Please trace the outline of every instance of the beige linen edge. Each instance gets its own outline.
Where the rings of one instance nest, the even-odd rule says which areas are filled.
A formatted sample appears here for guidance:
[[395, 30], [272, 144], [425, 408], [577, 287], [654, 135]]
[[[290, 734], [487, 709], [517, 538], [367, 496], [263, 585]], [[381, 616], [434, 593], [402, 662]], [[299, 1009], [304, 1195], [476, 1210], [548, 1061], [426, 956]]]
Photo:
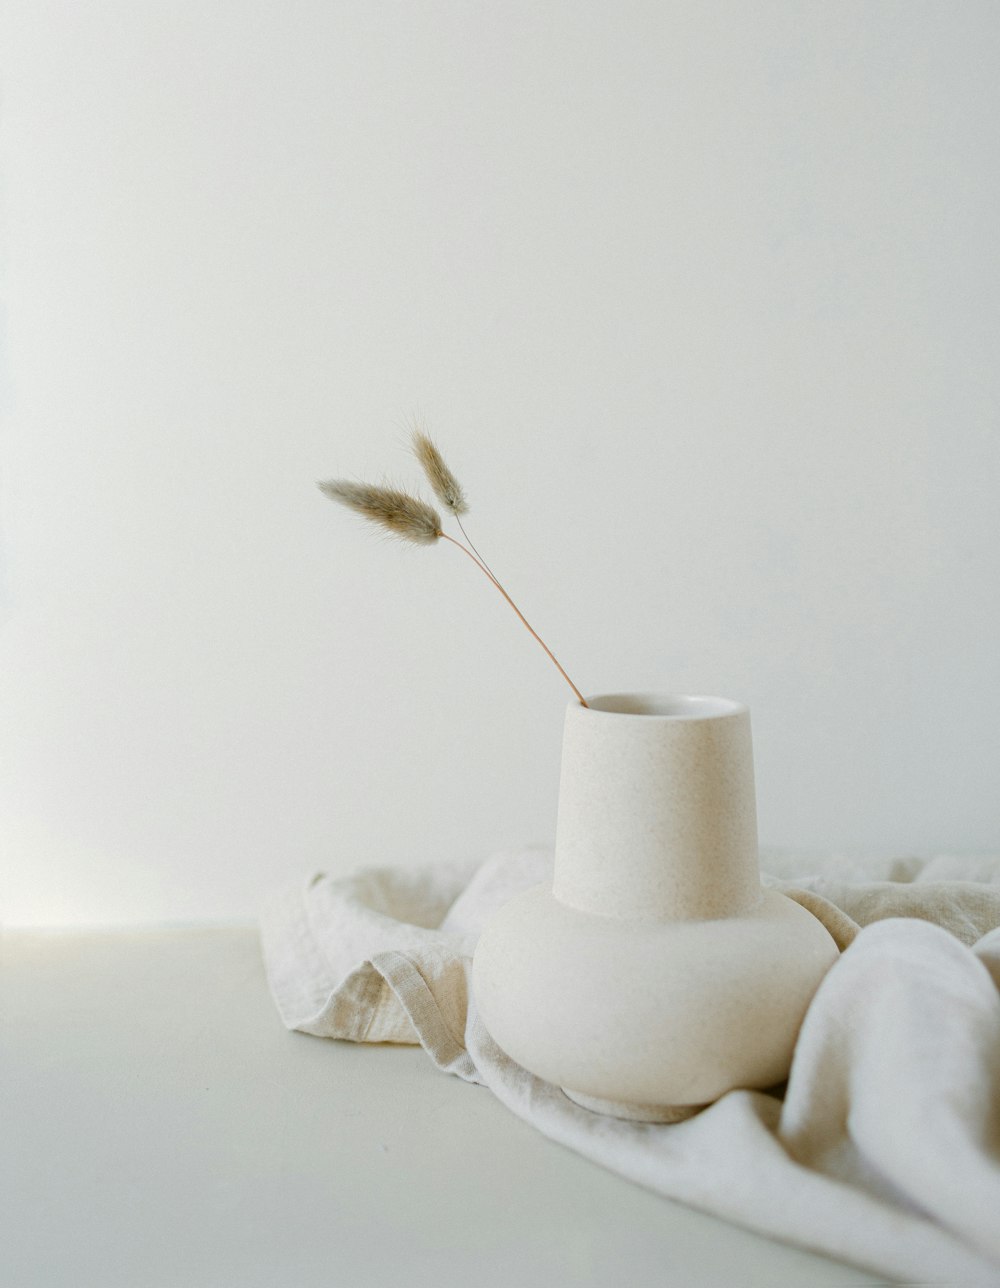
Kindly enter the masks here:
[[873, 881], [862, 882], [856, 863], [811, 858], [798, 874], [787, 856], [768, 883], [788, 893], [825, 924], [843, 952], [815, 997], [801, 1029], [787, 1089], [731, 1093], [686, 1123], [668, 1126], [627, 1123], [591, 1114], [505, 1057], [478, 1020], [469, 987], [469, 969], [479, 928], [516, 891], [551, 877], [551, 853], [525, 849], [483, 863], [373, 870], [334, 880], [316, 875], [303, 890], [276, 894], [262, 914], [262, 939], [270, 987], [285, 1025], [309, 1033], [358, 1041], [420, 1042], [439, 1068], [491, 1089], [506, 1106], [546, 1135], [648, 1188], [777, 1238], [854, 1263], [884, 1276], [944, 1284], [997, 1285], [1000, 1275], [1000, 858], [907, 860], [872, 866]]

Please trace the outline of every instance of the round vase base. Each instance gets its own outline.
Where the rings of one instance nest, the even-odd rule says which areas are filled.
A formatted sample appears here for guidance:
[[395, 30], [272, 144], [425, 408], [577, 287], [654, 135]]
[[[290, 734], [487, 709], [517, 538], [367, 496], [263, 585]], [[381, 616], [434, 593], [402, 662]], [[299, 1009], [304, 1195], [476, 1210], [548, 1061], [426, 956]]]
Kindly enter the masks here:
[[577, 1105], [592, 1112], [620, 1119], [641, 1122], [666, 1124], [679, 1122], [696, 1115], [705, 1105], [661, 1106], [603, 1099], [576, 1092], [563, 1087], [564, 1094]]

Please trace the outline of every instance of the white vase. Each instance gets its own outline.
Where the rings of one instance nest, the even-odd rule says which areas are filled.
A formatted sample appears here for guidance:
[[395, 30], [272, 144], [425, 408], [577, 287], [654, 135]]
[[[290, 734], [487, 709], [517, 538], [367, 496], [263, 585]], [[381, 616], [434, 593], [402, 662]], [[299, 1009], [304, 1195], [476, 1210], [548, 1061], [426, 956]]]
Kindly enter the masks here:
[[537, 886], [507, 903], [486, 926], [475, 953], [473, 981], [477, 1007], [491, 1036], [513, 1059], [589, 1109], [619, 1117], [661, 1122], [682, 1119], [734, 1088], [767, 1088], [786, 1078], [798, 1030], [812, 996], [839, 951], [825, 928], [799, 904], [760, 885], [750, 718], [745, 705], [721, 698], [646, 694], [603, 695], [568, 707], [564, 734], [553, 884]]

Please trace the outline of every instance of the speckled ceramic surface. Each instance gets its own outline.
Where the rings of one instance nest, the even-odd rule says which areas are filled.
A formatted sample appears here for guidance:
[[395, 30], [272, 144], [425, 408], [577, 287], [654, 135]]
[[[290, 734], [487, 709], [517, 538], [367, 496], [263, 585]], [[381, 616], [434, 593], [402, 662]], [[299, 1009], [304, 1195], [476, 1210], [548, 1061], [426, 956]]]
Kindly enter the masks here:
[[838, 951], [826, 929], [797, 903], [760, 887], [750, 718], [746, 706], [723, 698], [622, 693], [588, 698], [589, 707], [570, 705], [565, 724], [553, 887], [539, 886], [509, 902], [486, 927], [476, 952], [473, 977], [477, 1004], [491, 1035], [511, 1057], [594, 1111], [649, 1121], [676, 1121], [735, 1087], [765, 1087], [784, 1080], [805, 1009]]

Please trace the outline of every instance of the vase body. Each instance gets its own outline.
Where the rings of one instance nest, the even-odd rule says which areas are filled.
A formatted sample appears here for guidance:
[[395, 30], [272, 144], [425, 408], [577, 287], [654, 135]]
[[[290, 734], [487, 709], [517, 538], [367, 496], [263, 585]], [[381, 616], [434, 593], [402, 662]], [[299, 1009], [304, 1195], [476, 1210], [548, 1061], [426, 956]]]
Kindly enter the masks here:
[[735, 1087], [766, 1088], [787, 1077], [797, 1033], [812, 996], [838, 952], [826, 929], [800, 905], [760, 886], [750, 717], [746, 706], [726, 699], [667, 695], [602, 695], [568, 708], [564, 733], [553, 883], [533, 888], [508, 902], [486, 926], [475, 953], [473, 979], [477, 1005], [490, 1034], [512, 1058], [586, 1107], [621, 1117], [660, 1122], [681, 1119]]

